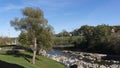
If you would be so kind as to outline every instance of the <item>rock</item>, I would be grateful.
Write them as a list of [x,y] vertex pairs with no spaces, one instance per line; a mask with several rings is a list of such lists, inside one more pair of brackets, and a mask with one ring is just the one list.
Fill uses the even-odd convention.
[[84,58],[80,57],[78,58],[81,60]]
[[82,64],[82,63],[78,65],[78,68],[84,68]]
[[110,60],[106,61],[110,63],[111,61]]
[[102,65],[101,64],[100,68],[106,68],[106,66]]
[[111,61],[114,63],[119,63],[119,61]]
[[114,65],[110,65],[110,68],[120,68],[119,65],[113,64]]
[[42,49],[41,50],[40,48],[38,53],[44,56],[46,55],[46,51]]
[[119,61],[116,61],[116,63],[120,63]]
[[96,60],[99,62],[101,62],[101,60]]
[[94,64],[93,67],[94,68],[98,68],[99,67],[98,64]]

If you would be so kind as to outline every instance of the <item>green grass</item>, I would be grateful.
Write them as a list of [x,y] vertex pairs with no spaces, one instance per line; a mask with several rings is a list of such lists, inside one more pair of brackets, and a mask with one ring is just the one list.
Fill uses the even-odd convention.
[[23,52],[17,53],[16,54],[11,52],[5,52],[7,53],[1,52],[0,55],[0,68],[2,68],[1,65],[5,65],[2,67],[7,68],[67,68],[62,64],[57,62],[50,59],[46,57],[40,56],[37,55],[36,60],[36,64],[35,65],[31,64],[32,57],[32,53],[27,52]]

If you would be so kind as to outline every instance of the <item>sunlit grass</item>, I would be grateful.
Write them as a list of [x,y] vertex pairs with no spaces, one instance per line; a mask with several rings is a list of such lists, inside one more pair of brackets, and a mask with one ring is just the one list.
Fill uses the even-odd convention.
[[[19,54],[11,54],[1,53],[0,56],[0,60],[3,61],[4,61],[11,64],[16,64],[25,68],[67,68],[65,66],[61,64],[46,57],[40,56],[37,55],[36,60],[36,64],[35,65],[31,64],[32,57],[32,53],[26,52],[22,52]],[[7,67],[7,65],[5,66],[8,68],[13,68],[11,67]]]

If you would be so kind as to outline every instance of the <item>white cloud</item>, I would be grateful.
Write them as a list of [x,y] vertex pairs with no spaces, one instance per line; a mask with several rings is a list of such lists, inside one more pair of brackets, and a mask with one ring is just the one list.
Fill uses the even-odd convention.
[[6,7],[7,10],[16,9],[20,9],[24,7],[22,6],[17,6],[12,4]]
[[0,8],[1,9],[3,10],[0,10],[0,12],[2,12],[12,10],[18,10],[23,8],[25,6],[21,6],[11,4],[1,7]]
[[[28,7],[31,6],[31,7],[41,7],[47,9],[47,10],[58,10],[58,9],[70,8],[70,7],[74,7],[75,6],[75,4],[73,4],[77,2],[77,0],[75,0],[73,1],[73,0],[21,0],[22,2],[21,4],[18,5],[19,4],[15,5],[15,4],[12,4],[12,3],[5,6],[0,7],[0,9],[3,9],[4,11],[13,10],[13,9],[20,9],[25,7]],[[79,1],[79,0],[78,1]]]
[[38,6],[43,7],[49,9],[55,9],[66,8],[73,7],[71,6],[75,3],[72,3],[75,1],[69,0],[27,0],[23,3],[28,5],[31,6]]

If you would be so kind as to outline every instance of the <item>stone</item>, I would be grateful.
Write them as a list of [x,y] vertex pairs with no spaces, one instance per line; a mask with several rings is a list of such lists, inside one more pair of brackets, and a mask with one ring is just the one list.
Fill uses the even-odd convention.
[[113,64],[114,65],[110,65],[110,68],[120,68],[119,65]]
[[94,68],[98,68],[99,67],[98,64],[94,64],[93,67]]
[[44,56],[46,56],[46,51],[42,49],[41,50],[40,48],[38,53]]
[[100,68],[106,68],[106,66],[102,65],[101,64]]

